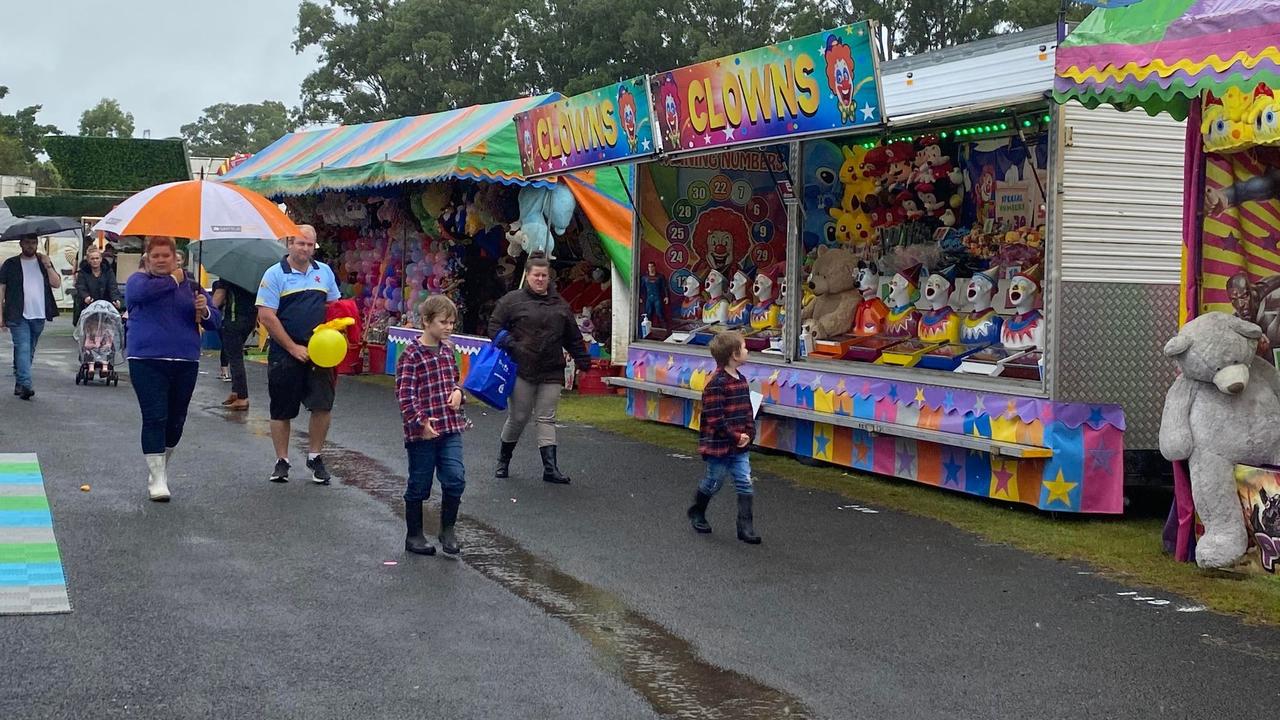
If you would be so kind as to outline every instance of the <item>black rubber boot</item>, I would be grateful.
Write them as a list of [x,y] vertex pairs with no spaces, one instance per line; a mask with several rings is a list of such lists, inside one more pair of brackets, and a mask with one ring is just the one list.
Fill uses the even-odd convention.
[[710,533],[712,529],[707,520],[705,515],[711,496],[699,490],[695,496],[695,503],[687,510],[687,515],[691,522],[693,529],[699,533]]
[[540,449],[544,470],[543,480],[547,482],[559,484],[567,484],[571,482],[571,478],[562,474],[558,468],[557,463],[557,446],[551,445],[542,447]]
[[405,542],[405,551],[412,553],[431,556],[435,554],[435,547],[423,536],[423,501],[406,501],[406,509],[405,514],[407,531]]
[[494,475],[495,478],[509,478],[509,465],[512,458],[514,449],[516,446],[516,442],[511,442],[501,441],[500,450],[497,464]]
[[739,540],[751,544],[759,544],[763,541],[755,532],[753,525],[753,495],[738,494],[737,499],[738,504],[737,525],[737,536]]
[[455,528],[460,502],[460,497],[445,495],[441,501],[441,530],[438,538],[442,552],[451,555],[456,555],[461,551],[456,539]]

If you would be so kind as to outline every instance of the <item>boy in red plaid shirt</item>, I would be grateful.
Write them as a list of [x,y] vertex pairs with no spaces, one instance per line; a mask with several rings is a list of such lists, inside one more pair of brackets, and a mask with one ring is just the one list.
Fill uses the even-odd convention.
[[452,555],[460,552],[454,529],[465,484],[463,457],[462,434],[469,426],[462,410],[463,396],[453,349],[448,340],[456,323],[458,309],[449,298],[435,294],[424,301],[420,310],[424,329],[418,341],[406,346],[397,363],[396,392],[403,419],[409,472],[404,500],[407,532],[404,549],[415,554],[434,555],[436,550],[423,535],[423,502],[429,498],[434,475],[440,481],[442,495],[439,542],[444,552]]
[[700,484],[693,505],[686,511],[693,527],[698,533],[710,533],[711,528],[705,516],[709,500],[720,490],[725,474],[732,478],[738,498],[737,539],[750,544],[759,544],[762,540],[755,532],[753,525],[753,489],[749,459],[749,447],[756,432],[748,382],[738,371],[748,356],[743,336],[735,331],[718,333],[710,343],[709,348],[718,368],[703,390],[699,442],[699,452],[707,463],[707,474]]

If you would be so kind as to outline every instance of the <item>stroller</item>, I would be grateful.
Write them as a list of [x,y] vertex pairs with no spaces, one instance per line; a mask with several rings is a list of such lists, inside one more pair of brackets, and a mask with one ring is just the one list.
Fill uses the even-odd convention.
[[120,313],[113,305],[106,301],[99,300],[92,303],[82,311],[80,322],[75,331],[74,337],[79,343],[81,364],[76,377],[76,384],[88,385],[96,378],[102,380],[104,384],[118,386],[119,378],[114,366],[123,348],[123,325]]

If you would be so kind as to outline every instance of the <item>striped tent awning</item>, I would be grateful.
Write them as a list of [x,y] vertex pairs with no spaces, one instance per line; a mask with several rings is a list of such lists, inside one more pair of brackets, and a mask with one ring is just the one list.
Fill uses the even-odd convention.
[[1122,6],[1095,10],[1069,35],[1056,52],[1055,100],[1076,100],[1091,108],[1106,102],[1121,109],[1142,108],[1152,116],[1166,110],[1177,120],[1186,118],[1190,101],[1208,91],[1221,98],[1230,87],[1250,93],[1261,83],[1276,87],[1280,82],[1280,4],[1272,0],[1143,0]]
[[220,178],[270,197],[378,187],[406,182],[456,178],[523,183],[513,115],[561,97],[556,93],[424,115],[288,134],[242,163]]

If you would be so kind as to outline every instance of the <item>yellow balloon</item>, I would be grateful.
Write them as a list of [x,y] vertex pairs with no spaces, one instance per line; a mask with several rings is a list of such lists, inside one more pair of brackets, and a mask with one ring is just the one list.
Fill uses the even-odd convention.
[[308,344],[308,353],[311,361],[318,366],[327,368],[336,366],[342,362],[348,351],[348,343],[343,333],[331,328],[321,328],[313,334]]

